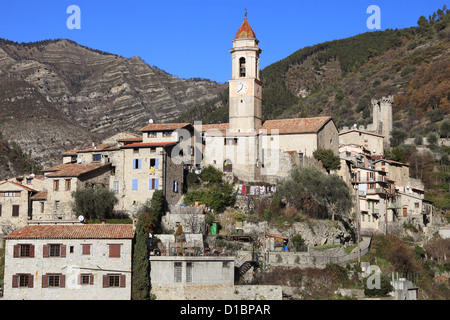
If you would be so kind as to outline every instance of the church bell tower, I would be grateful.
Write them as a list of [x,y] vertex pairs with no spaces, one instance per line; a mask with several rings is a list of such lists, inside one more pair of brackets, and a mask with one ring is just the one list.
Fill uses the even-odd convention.
[[229,130],[233,132],[251,132],[259,129],[262,124],[262,85],[260,80],[259,61],[259,56],[262,51],[258,48],[258,41],[254,32],[247,21],[247,13],[245,13],[245,18],[241,26],[237,32],[233,41],[233,48],[229,50],[232,55],[232,77],[229,81]]

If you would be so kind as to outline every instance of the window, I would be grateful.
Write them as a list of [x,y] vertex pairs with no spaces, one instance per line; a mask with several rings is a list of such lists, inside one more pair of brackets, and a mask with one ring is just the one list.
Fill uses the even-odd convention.
[[173,179],[172,184],[172,192],[173,192],[177,193],[178,191],[178,181],[174,181]]
[[91,249],[90,251],[91,247],[91,244],[82,244],[82,255],[90,255]]
[[133,153],[139,153],[139,148],[133,148]]
[[94,281],[94,279],[93,274],[80,274],[80,284],[83,285],[93,285]]
[[156,151],[156,147],[151,147],[150,150],[151,153],[155,153]]
[[12,278],[12,287],[15,288],[21,287],[22,288],[33,288],[33,275],[29,274],[14,274]]
[[69,190],[71,190],[71,179],[66,179],[65,182],[65,187],[66,191]]
[[133,169],[141,169],[141,159],[133,159]]
[[7,197],[20,197],[20,192],[0,192],[0,196]]
[[74,253],[74,246],[70,246],[69,248],[69,252],[72,253]]
[[59,191],[59,180],[55,180],[54,179],[53,184],[54,191]]
[[24,257],[28,257],[33,258],[34,256],[34,245],[28,244],[18,244],[13,246],[13,257],[15,258]]
[[51,287],[60,287],[60,275],[48,275],[48,286]]
[[113,186],[114,193],[118,194],[119,193],[120,183],[119,181],[114,181]]
[[66,247],[65,245],[57,244],[47,244],[43,246],[43,256],[44,258],[51,257],[65,257],[66,255]]
[[237,145],[238,143],[238,139],[236,138],[224,138],[224,145]]
[[155,179],[149,179],[149,190],[158,190],[158,180],[160,179],[156,178],[153,178]]
[[42,200],[40,203],[40,212],[43,213],[44,213],[44,208],[45,204]]
[[49,256],[52,257],[59,257],[61,254],[61,246],[58,244],[53,244],[49,245]]
[[156,138],[157,136],[157,132],[148,132],[148,138]]
[[241,77],[245,77],[246,75],[246,59],[243,57],[242,56],[239,60],[239,76]]
[[55,203],[55,210],[58,210],[60,205],[60,201],[58,200],[56,200]]
[[187,262],[186,265],[186,282],[192,282],[192,273],[193,263],[191,262]]
[[31,184],[32,183],[32,179],[31,178],[27,178],[27,184]]
[[23,257],[29,257],[30,255],[30,245],[20,245],[20,256]]
[[101,154],[93,154],[93,160],[94,162],[98,162],[101,161]]
[[2,210],[2,205],[0,203],[0,216],[1,218]]
[[119,244],[109,244],[109,257],[112,258],[120,258],[121,254],[121,245]]
[[18,283],[19,287],[29,287],[29,276],[28,274],[24,275],[26,274],[23,275],[19,275],[18,280],[19,280]]
[[150,159],[150,168],[156,168],[156,169],[158,168],[159,160],[160,159],[155,158],[157,159],[152,159],[154,158]]
[[173,132],[171,131],[164,131],[163,133],[163,137],[171,137]]
[[174,281],[177,282],[181,282],[182,278],[182,263],[180,262],[175,262],[174,265]]
[[12,208],[12,216],[14,217],[18,217],[19,215],[19,205],[13,205]]
[[42,276],[42,287],[45,288],[49,287],[56,288],[64,288],[65,286],[65,275],[61,274],[46,274]]
[[126,287],[126,276],[123,274],[108,274],[103,276],[103,286],[104,288],[113,287],[117,287],[115,288],[122,287]]
[[132,179],[132,190],[138,190],[138,179]]

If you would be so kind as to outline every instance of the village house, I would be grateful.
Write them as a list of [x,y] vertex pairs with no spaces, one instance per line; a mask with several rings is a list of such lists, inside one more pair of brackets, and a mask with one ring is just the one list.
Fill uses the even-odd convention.
[[84,224],[67,221],[56,224],[30,224],[6,236],[5,255],[4,298],[11,300],[63,300],[67,299],[102,300],[131,299],[132,241],[134,237],[134,230],[133,225],[102,224]]
[[26,225],[28,220],[32,219],[32,208],[30,198],[39,191],[17,182],[11,181],[4,181],[0,183],[0,234],[2,234],[4,229],[5,232],[13,230]]

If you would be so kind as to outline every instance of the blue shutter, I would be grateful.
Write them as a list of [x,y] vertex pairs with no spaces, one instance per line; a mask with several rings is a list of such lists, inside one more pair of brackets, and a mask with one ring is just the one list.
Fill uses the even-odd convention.
[[138,159],[138,169],[141,169],[141,159]]
[[136,169],[135,162],[134,158],[133,160],[132,158],[132,165],[133,169]]
[[152,190],[152,180],[154,179],[149,179],[149,190]]
[[155,181],[155,190],[158,190],[158,178],[156,178]]
[[132,179],[132,190],[138,190],[138,179]]
[[157,157],[155,160],[155,169],[158,169],[159,164],[159,160]]

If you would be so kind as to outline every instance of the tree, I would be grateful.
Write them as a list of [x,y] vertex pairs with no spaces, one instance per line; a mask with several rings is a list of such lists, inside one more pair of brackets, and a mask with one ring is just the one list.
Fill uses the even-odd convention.
[[319,148],[313,152],[314,157],[321,162],[323,166],[328,173],[332,170],[338,170],[340,167],[340,159],[334,155],[333,151],[329,149],[323,149]]
[[150,266],[148,248],[149,235],[159,228],[159,221],[164,209],[165,203],[163,194],[161,190],[155,190],[151,199],[148,199],[139,209],[137,214],[136,233],[136,238],[133,250],[132,293],[132,300],[148,300],[152,297],[150,294],[151,284],[149,276],[150,274]]
[[391,132],[391,134],[390,143],[392,147],[396,147],[403,143],[405,143],[404,142],[408,136],[408,134],[405,130],[398,128],[394,128]]
[[73,207],[73,211],[77,216],[82,215],[87,219],[105,219],[109,218],[113,216],[113,212],[114,205],[118,203],[118,200],[113,192],[107,188],[101,186],[99,187],[89,187],[72,192],[72,196],[74,200]]
[[203,181],[206,181],[214,183],[221,183],[222,181],[222,177],[223,173],[219,170],[218,170],[211,165],[208,165],[203,169],[199,176]]
[[333,221],[336,215],[340,216],[344,218],[353,205],[350,190],[343,180],[338,175],[332,174],[326,174],[314,167],[294,167],[287,178],[277,188],[277,192],[279,196],[284,198],[288,204],[302,211],[308,216],[316,218],[326,218],[331,217]]
[[438,137],[435,133],[431,132],[427,135],[427,141],[430,146],[434,146],[436,145],[438,141]]
[[442,122],[440,126],[440,136],[443,138],[448,138],[450,135],[450,120],[446,120]]
[[379,288],[375,288],[369,289],[368,286],[368,282],[371,282],[370,281],[369,277],[365,278],[364,285],[364,292],[365,296],[370,297],[387,297],[391,291],[395,290],[394,289],[391,284],[389,276],[382,274],[380,274],[380,286]]

